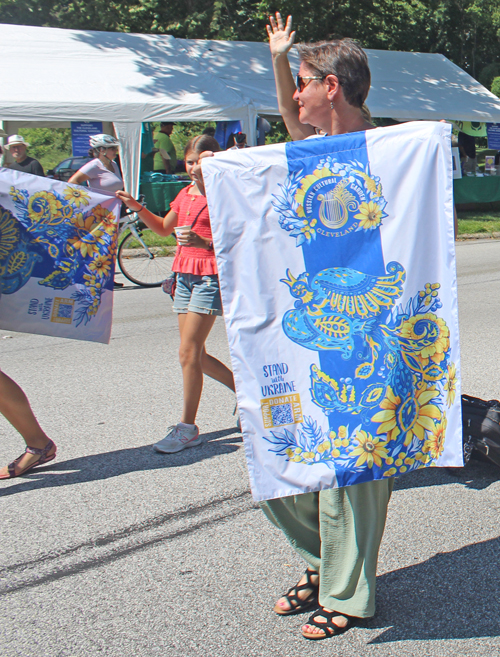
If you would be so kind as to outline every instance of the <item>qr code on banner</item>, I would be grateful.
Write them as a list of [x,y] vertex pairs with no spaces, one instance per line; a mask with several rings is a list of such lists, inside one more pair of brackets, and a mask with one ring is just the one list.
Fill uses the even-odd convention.
[[292,403],[282,404],[270,407],[273,425],[274,426],[278,426],[288,424],[292,424],[293,422]]
[[299,394],[290,394],[272,398],[261,399],[261,409],[264,426],[266,429],[291,424],[296,424],[302,422],[302,414],[301,403]]
[[54,300],[54,304],[52,312],[51,321],[57,323],[62,323],[71,324],[74,307],[74,300],[72,299],[55,297]]

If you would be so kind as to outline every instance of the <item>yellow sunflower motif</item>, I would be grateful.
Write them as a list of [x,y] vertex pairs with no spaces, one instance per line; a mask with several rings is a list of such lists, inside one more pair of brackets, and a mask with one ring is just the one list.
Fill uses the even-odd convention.
[[64,191],[64,197],[68,202],[77,206],[78,207],[85,206],[89,205],[90,200],[90,196],[85,190],[67,186]]
[[28,215],[32,222],[36,223],[40,222],[49,223],[54,223],[53,220],[60,215],[59,210],[61,208],[61,204],[52,193],[44,191],[39,191],[30,196],[28,204]]
[[101,277],[105,277],[109,275],[111,267],[112,261],[110,257],[106,255],[99,255],[88,265],[90,270],[96,274]]
[[425,442],[422,449],[423,453],[428,454],[433,459],[437,459],[442,453],[444,449],[447,421],[446,417],[443,417],[442,421],[435,425],[434,429]]
[[4,260],[15,247],[19,239],[19,228],[17,220],[10,211],[0,206],[0,259]]
[[378,204],[373,201],[364,202],[359,205],[359,213],[353,216],[354,218],[359,219],[359,226],[366,230],[373,229],[379,226],[382,221],[382,210]]
[[72,218],[72,222],[77,230],[77,237],[69,239],[70,245],[80,252],[83,257],[89,256],[94,257],[99,254],[99,249],[100,245],[105,243],[103,238],[104,232],[101,226],[101,222],[91,215],[84,219],[81,213]]
[[115,215],[101,205],[98,205],[93,208],[92,213],[95,219],[95,221],[101,224],[100,228],[109,235],[113,235],[117,230],[117,225],[115,219]]
[[[439,364],[445,357],[446,353],[450,347],[450,343],[449,338],[450,332],[444,319],[438,317],[432,313],[427,313],[414,316],[404,322],[400,331],[400,337],[408,343],[402,345],[404,351],[410,352],[425,367],[429,365],[429,361]],[[419,350],[419,344],[425,345]]]
[[445,375],[445,380],[444,389],[447,393],[446,399],[448,407],[450,407],[454,404],[455,400],[457,383],[456,372],[456,366],[453,362],[447,367],[447,371]]
[[384,459],[388,456],[388,452],[386,448],[387,442],[381,442],[378,437],[374,437],[369,433],[362,430],[358,430],[355,435],[355,439],[358,444],[350,453],[351,456],[358,456],[356,463],[356,467],[362,466],[366,463],[368,468],[372,469],[374,462],[379,468],[382,464],[382,459]]
[[414,396],[410,396],[403,400],[393,392],[389,385],[385,398],[380,405],[383,410],[378,412],[372,417],[372,421],[380,423],[377,434],[387,434],[387,442],[397,439],[401,433],[405,436],[404,445],[408,446],[412,441],[414,436],[420,441],[424,441],[426,437],[426,431],[433,431],[435,427],[434,420],[441,420],[441,412],[439,408],[430,402],[440,394],[434,386],[418,390]]

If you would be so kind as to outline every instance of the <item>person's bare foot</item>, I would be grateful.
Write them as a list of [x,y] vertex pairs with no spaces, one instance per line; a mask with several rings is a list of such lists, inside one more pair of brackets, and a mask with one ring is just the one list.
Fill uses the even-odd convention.
[[[37,454],[26,453],[21,456],[19,461],[15,465],[15,476],[18,476],[18,474],[31,467],[38,462],[41,458],[41,456]],[[0,469],[0,479],[10,478],[8,469],[8,465]],[[51,448],[48,452],[45,458],[48,459],[56,453],[57,449],[56,445],[53,443]],[[39,450],[45,446],[37,447]],[[30,447],[34,447],[31,444]]]
[[285,596],[281,597],[275,604],[273,611],[281,616],[301,610],[309,606],[315,599],[319,583],[319,573],[308,568],[296,586],[292,587]]
[[347,629],[350,625],[350,619],[328,608],[320,607],[308,620],[313,621],[319,625],[324,625],[324,629],[314,624],[308,623],[304,624],[301,629],[302,633],[305,638],[317,639],[321,639],[333,636],[341,633]]

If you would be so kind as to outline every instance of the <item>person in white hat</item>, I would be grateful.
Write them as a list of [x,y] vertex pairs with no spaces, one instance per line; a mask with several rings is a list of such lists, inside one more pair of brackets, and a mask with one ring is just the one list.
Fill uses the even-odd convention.
[[8,141],[4,148],[9,151],[15,161],[9,165],[11,169],[22,172],[40,176],[45,176],[42,166],[39,161],[27,155],[27,147],[31,145],[25,141],[21,135],[12,135],[8,137]]

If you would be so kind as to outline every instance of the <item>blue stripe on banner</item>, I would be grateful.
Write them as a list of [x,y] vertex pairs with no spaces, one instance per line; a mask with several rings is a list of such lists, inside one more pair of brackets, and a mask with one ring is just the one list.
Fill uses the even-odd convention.
[[[327,267],[348,267],[375,275],[383,275],[385,272],[379,228],[369,232],[351,232],[344,235],[337,234],[347,231],[350,226],[346,225],[343,230],[336,230],[335,240],[317,231],[315,242],[302,245],[307,271],[314,274]],[[334,155],[337,162],[360,161],[364,168],[369,165],[365,133],[360,132],[332,137],[315,138],[314,144],[317,155],[311,158],[310,149],[312,139],[301,142],[291,142],[286,144],[289,173],[295,173],[302,176],[312,174],[318,166],[318,160]],[[322,227],[323,232],[332,232],[326,227]],[[334,178],[334,185],[338,182]]]
[[[380,340],[376,347],[367,338],[386,315],[381,287],[399,286],[401,273],[398,269],[388,276],[384,261],[379,227],[385,205],[379,179],[370,174],[365,132],[286,143],[289,177],[293,185],[294,197],[299,205],[297,212],[304,220],[302,247],[306,269],[302,276],[305,286],[314,297],[314,311],[310,300],[307,313],[297,311],[284,319],[284,330],[292,340],[319,353],[321,372],[311,366],[311,394],[314,402],[323,407],[331,431],[335,431],[337,438],[350,434],[358,424],[375,435],[378,427],[369,420],[375,400],[377,405],[386,386],[383,360],[386,349]],[[376,468],[364,468],[356,473],[351,467],[345,470],[335,466],[339,487],[371,480],[380,476]]]

